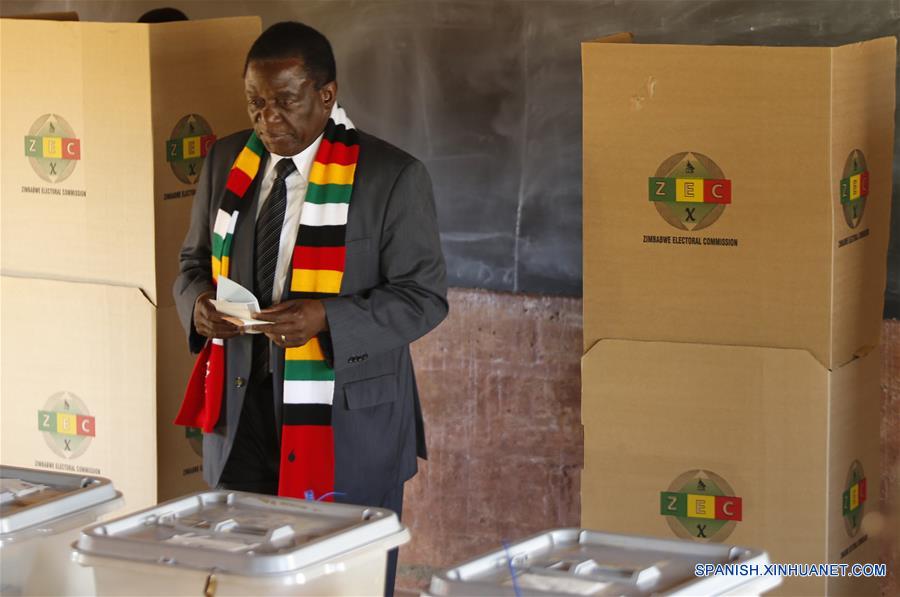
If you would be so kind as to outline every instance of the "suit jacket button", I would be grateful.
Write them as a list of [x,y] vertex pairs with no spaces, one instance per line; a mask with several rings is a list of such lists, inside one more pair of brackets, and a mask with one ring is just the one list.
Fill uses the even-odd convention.
[[236,377],[234,381],[234,384],[236,388],[240,388],[244,386],[245,384],[245,379],[242,377]]
[[362,355],[361,360],[366,361],[368,357],[368,355],[367,353]]

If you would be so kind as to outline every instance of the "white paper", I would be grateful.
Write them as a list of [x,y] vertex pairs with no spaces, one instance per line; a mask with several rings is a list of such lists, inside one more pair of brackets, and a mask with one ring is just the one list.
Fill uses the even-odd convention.
[[5,503],[48,488],[48,486],[39,484],[33,484],[20,479],[12,478],[4,478],[0,480],[0,502]]
[[253,315],[260,311],[258,300],[252,292],[243,286],[224,276],[218,277],[216,300],[211,302],[219,312],[239,320],[242,325],[247,326],[262,325],[270,322],[253,319]]

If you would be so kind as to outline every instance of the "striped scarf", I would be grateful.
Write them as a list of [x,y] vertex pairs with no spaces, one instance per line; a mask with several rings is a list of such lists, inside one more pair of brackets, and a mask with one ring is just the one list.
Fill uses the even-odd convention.
[[[290,284],[286,299],[313,299],[339,295],[345,263],[345,231],[359,148],[357,131],[342,109],[334,105],[309,175],[309,183],[301,214],[297,241],[293,251]],[[331,500],[334,490],[334,448],[331,414],[334,391],[334,370],[327,364],[318,338],[313,338],[303,346],[285,349],[282,434],[278,496]],[[214,223],[212,247],[212,276],[215,284],[220,276],[228,276],[230,256],[237,219],[249,202],[243,198],[257,174],[265,148],[254,131],[235,161],[229,174],[224,197]],[[212,431],[219,417],[223,397],[225,366],[225,343],[220,338],[207,341],[196,362],[176,424],[200,428],[207,433]]]

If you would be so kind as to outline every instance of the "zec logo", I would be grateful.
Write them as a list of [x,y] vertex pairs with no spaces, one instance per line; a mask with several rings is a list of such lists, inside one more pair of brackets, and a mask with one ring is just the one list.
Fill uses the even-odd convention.
[[742,498],[737,496],[727,482],[720,476],[707,470],[695,469],[684,473],[675,479],[666,491],[660,492],[660,514],[666,517],[667,522],[674,533],[681,538],[699,540],[705,542],[720,542],[727,538],[742,519]]
[[849,536],[853,537],[859,532],[864,512],[864,507],[867,500],[867,481],[861,463],[857,460],[852,463],[847,476],[842,497],[842,512],[846,530]]
[[699,230],[710,226],[721,216],[727,205],[731,204],[731,181],[726,179],[721,169],[707,156],[694,152],[683,152],[672,155],[661,163],[654,176],[649,178],[649,199],[663,219],[675,228],[691,231]]
[[176,177],[181,181],[187,184],[194,184],[197,180],[201,171],[205,158],[216,139],[208,122],[198,114],[188,114],[179,120],[171,132],[170,138],[166,142],[166,159]]
[[43,432],[45,440],[48,446],[56,455],[68,459],[78,458],[88,449],[92,439],[96,434],[96,427],[95,418],[91,416],[84,402],[74,394],[63,391],[52,395],[47,401],[43,410],[38,411],[38,429]]
[[862,151],[855,149],[850,153],[845,162],[840,183],[840,200],[845,220],[850,228],[856,228],[859,224],[864,212],[869,191],[869,175],[865,157]]
[[81,149],[80,142],[71,126],[62,116],[50,113],[43,115],[36,120],[25,137],[25,154],[29,159],[30,164],[35,173],[42,179],[52,183],[61,182],[71,175],[81,157]]

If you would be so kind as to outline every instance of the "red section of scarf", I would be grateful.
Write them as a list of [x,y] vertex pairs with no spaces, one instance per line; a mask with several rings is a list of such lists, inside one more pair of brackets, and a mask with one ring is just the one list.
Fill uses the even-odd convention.
[[226,186],[227,189],[239,197],[243,197],[252,181],[252,180],[246,173],[235,167],[233,167],[229,174]]
[[186,389],[185,396],[178,414],[175,420],[175,424],[193,427],[200,427],[205,434],[212,432],[219,417],[222,401],[224,376],[215,374],[218,371],[224,371],[224,347],[208,340],[196,361]]
[[303,245],[294,247],[292,263],[292,269],[323,270],[344,271],[346,246],[332,247],[323,247],[301,246]]
[[324,163],[331,163],[345,166],[355,164],[358,162],[359,148],[359,144],[347,145],[338,141],[330,141],[324,138],[321,143],[318,155],[327,156],[327,161],[323,160]]
[[323,425],[285,425],[282,429],[282,443],[278,495],[327,501],[333,501],[334,481],[334,450],[333,427]]

